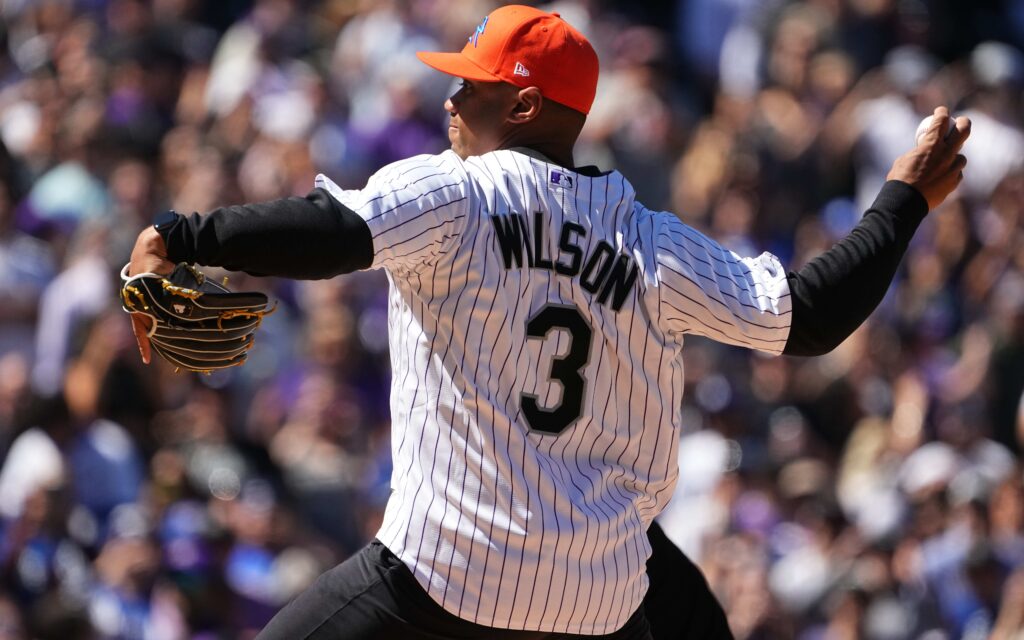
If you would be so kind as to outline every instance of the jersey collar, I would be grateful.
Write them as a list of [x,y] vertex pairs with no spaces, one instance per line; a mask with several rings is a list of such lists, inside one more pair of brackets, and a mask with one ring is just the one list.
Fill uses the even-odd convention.
[[[611,171],[602,172],[596,165],[587,165],[582,167],[566,167],[566,169],[587,177],[599,177],[609,175]],[[552,160],[537,150],[527,147],[514,147],[507,150],[525,155],[544,162],[555,164]]]

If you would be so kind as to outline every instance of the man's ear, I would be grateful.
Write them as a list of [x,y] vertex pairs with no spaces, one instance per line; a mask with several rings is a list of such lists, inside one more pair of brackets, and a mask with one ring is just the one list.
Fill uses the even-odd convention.
[[509,116],[509,122],[516,124],[522,124],[533,120],[539,116],[543,105],[543,97],[540,91],[537,87],[528,87],[518,91],[517,100]]

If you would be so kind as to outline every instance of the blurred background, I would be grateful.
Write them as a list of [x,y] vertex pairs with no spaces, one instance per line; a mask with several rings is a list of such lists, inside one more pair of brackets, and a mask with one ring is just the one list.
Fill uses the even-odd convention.
[[[446,147],[444,101],[451,81],[414,60],[416,50],[455,50],[495,3],[475,0],[0,0],[0,639],[216,640],[252,637],[283,603],[374,536],[387,495],[390,474],[386,279],[377,272],[306,284],[231,275],[231,287],[264,289],[281,304],[265,322],[247,366],[209,376],[178,374],[160,361],[144,368],[115,294],[136,233],[161,209],[187,212],[308,192],[318,171],[354,188],[385,163]],[[670,210],[741,254],[772,251],[794,270],[844,236],[871,202],[893,159],[911,147],[917,122],[940,103],[974,121],[965,181],[956,194],[924,222],[886,299],[864,327],[832,353],[816,359],[767,358],[699,339],[688,341],[680,486],[661,520],[666,530],[704,569],[739,639],[1020,638],[1024,619],[1024,492],[1020,454],[1024,439],[1024,6],[1021,0],[578,0],[548,4],[587,34],[600,52],[603,77],[576,160],[624,171],[648,206]]]

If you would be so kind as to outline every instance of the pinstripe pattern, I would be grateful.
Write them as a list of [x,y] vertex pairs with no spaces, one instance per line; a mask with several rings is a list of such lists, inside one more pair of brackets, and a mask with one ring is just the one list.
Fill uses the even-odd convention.
[[[393,491],[378,538],[408,566],[433,599],[455,615],[486,626],[602,635],[620,627],[639,605],[646,590],[647,526],[666,504],[676,480],[683,377],[682,343],[688,333],[777,354],[784,347],[790,322],[790,302],[784,269],[772,255],[741,259],[669,214],[649,211],[637,202],[631,186],[619,172],[590,178],[507,149],[462,161],[453,152],[412,158],[384,168],[360,191],[342,191],[321,175],[316,181],[368,222],[374,241],[374,267],[386,269],[390,285],[389,326],[392,365]],[[553,364],[568,357],[577,338],[560,324],[540,338],[527,336],[527,324],[551,304],[576,310],[593,335],[579,373],[584,382],[579,413],[559,434],[534,431],[523,410],[523,393],[536,397],[543,416],[569,400],[566,386],[549,376]],[[575,223],[583,230],[561,237],[560,230]]]

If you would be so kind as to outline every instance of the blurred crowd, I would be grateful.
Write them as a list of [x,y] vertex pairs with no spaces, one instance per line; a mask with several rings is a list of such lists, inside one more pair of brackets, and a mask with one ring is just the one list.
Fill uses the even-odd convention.
[[[378,272],[300,283],[229,274],[232,288],[265,290],[277,301],[245,366],[207,376],[182,375],[160,361],[144,368],[115,294],[135,236],[157,210],[207,211],[219,205],[307,193],[318,171],[354,188],[385,163],[446,147],[443,102],[453,83],[413,59],[416,50],[456,50],[495,2],[464,0],[0,0],[0,640],[44,639],[214,640],[252,637],[283,603],[374,536],[390,489],[386,278]],[[687,387],[677,495],[660,520],[667,532],[705,571],[739,639],[854,640],[1024,638],[1024,160],[1024,4],[1018,0],[564,0],[549,5],[591,37],[603,64],[598,96],[578,149],[577,162],[622,170],[650,207],[668,209],[743,255],[770,249],[795,270],[848,232],[871,201],[893,160],[911,147],[917,122],[940,103],[973,120],[964,185],[919,230],[890,293],[868,323],[833,353],[816,359],[769,358],[695,338],[685,348]]]

